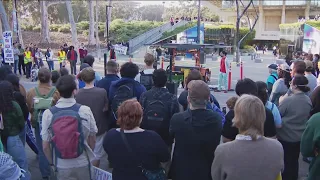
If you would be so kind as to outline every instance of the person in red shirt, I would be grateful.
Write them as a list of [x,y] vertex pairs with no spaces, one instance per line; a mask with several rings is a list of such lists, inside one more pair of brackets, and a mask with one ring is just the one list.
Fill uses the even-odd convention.
[[223,87],[223,89],[226,94],[227,92],[227,87],[228,81],[227,83],[228,77],[229,63],[227,61],[227,53],[225,51],[221,51],[220,54],[221,58],[220,65],[220,70],[218,84],[218,92],[222,90],[222,85]]
[[68,61],[70,62],[71,74],[72,74],[76,75],[76,66],[78,54],[77,53],[74,49],[74,46],[70,46],[70,49],[67,54]]
[[88,53],[86,47],[85,48],[84,43],[81,43],[81,45],[79,49],[79,52],[81,64],[82,64],[85,56],[87,56]]

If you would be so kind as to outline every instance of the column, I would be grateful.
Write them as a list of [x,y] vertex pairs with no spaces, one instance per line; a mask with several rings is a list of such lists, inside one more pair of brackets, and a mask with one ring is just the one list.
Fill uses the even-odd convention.
[[257,35],[256,36],[260,37],[263,32],[265,31],[265,26],[264,28],[265,24],[264,12],[263,7],[263,0],[259,0],[259,15],[258,24],[258,28],[256,28],[257,32]]
[[286,16],[285,9],[286,9],[285,0],[283,0],[282,9],[281,22],[281,24],[284,24],[285,22],[286,17],[284,16]]
[[310,8],[311,0],[306,0],[305,16],[305,20],[309,20],[309,19],[310,13],[309,15],[310,11]]

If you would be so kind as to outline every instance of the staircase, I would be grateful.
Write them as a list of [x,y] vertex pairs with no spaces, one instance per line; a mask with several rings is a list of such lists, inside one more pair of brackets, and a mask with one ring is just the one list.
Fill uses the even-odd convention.
[[182,26],[188,23],[188,21],[178,21],[180,22],[176,23],[172,26],[169,22],[159,27],[155,28],[152,29],[130,40],[129,41],[129,54],[131,54],[138,50],[138,49],[146,44],[150,44],[161,38],[164,32],[169,31],[171,31],[178,27]]

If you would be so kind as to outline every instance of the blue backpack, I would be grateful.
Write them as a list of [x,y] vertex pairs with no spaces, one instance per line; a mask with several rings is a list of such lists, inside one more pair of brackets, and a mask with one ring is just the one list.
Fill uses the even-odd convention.
[[214,104],[213,99],[211,94],[210,97],[210,103],[209,101],[206,107],[208,109],[214,110],[213,111],[218,113],[221,117],[222,121],[222,125],[224,125],[225,121],[225,114]]

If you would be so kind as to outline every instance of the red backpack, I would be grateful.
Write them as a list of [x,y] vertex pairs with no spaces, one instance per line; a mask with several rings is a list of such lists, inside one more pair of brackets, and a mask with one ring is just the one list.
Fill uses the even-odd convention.
[[52,133],[52,147],[55,154],[55,158],[66,159],[73,159],[79,157],[85,150],[84,140],[84,136],[82,128],[82,122],[83,120],[78,113],[81,105],[76,103],[72,106],[67,108],[59,108],[54,106],[49,109],[53,115],[51,123],[49,130],[50,129]]

